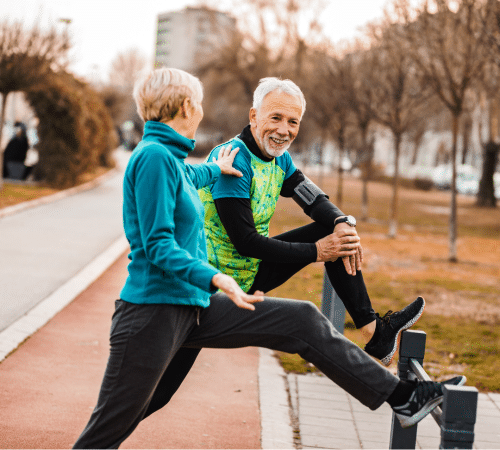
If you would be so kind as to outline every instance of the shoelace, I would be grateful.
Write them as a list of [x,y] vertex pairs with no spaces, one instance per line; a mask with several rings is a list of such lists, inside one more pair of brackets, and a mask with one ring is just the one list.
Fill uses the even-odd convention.
[[442,394],[441,384],[430,381],[422,381],[417,384],[415,398],[419,406],[423,405],[424,402],[430,398],[434,398]]
[[380,317],[381,316],[377,313],[376,312],[376,316],[383,322],[387,325],[391,324],[390,323],[391,316],[393,313],[392,309],[391,311],[390,309],[384,316]]

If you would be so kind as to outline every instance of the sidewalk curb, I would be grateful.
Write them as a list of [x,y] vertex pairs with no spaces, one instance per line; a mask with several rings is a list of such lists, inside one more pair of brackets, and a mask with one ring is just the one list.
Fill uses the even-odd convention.
[[32,309],[9,326],[0,333],[0,363],[23,342],[43,326],[97,279],[102,273],[112,265],[121,254],[127,250],[129,245],[125,236],[122,236],[69,280],[47,297],[41,301]]
[[294,433],[291,421],[290,408],[287,389],[285,381],[286,374],[275,356],[273,351],[265,348],[259,348],[259,364],[258,375],[259,397],[261,420],[261,449],[294,449]]
[[7,216],[38,206],[56,201],[70,196],[96,187],[105,182],[118,173],[118,168],[112,168],[104,174],[90,181],[80,185],[57,192],[53,194],[20,203],[0,209],[0,219]]

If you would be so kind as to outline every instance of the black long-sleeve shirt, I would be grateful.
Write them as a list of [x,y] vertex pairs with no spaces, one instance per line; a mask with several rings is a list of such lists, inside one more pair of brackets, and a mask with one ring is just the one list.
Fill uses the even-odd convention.
[[[256,229],[252,212],[250,199],[229,197],[214,200],[215,205],[222,223],[232,243],[240,255],[256,258],[264,261],[275,262],[306,263],[314,262],[317,258],[317,251],[315,243],[286,242],[275,238],[270,238],[260,235]],[[331,203],[325,195],[320,195],[313,204],[304,208],[304,212],[314,220],[333,231],[335,218],[344,215],[336,206]],[[294,189],[306,179],[303,174],[298,168],[282,185],[280,195],[286,197],[293,197],[295,193]],[[239,136],[239,137],[253,154],[264,161],[271,161],[272,159],[265,157],[260,150],[248,125]]]

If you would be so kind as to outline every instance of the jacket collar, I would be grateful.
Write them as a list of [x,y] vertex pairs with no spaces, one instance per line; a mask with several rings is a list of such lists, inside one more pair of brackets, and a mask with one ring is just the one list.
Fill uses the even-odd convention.
[[181,159],[185,159],[190,151],[194,149],[196,140],[187,138],[178,133],[171,127],[163,123],[155,121],[146,121],[144,128],[143,140],[156,142],[168,146],[173,155]]

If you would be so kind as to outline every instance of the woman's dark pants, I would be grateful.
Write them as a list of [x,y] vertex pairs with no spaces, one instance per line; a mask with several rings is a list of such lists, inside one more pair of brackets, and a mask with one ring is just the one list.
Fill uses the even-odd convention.
[[377,409],[394,390],[399,380],[358,347],[335,330],[330,323],[311,302],[266,297],[264,302],[258,303],[254,312],[238,308],[224,293],[211,296],[211,305],[200,312],[200,324],[197,325],[198,308],[190,306],[168,305],[140,305],[118,300],[112,321],[110,342],[111,346],[110,355],[96,406],[84,431],[73,448],[117,448],[132,432],[143,419],[168,403],[193,364],[201,348],[235,348],[255,346],[292,353],[296,353],[319,368],[330,379],[371,409]]

